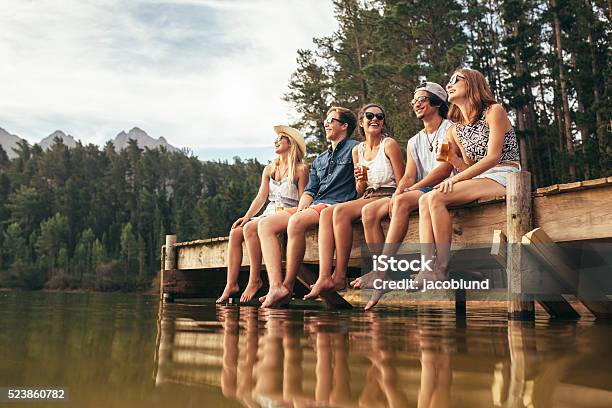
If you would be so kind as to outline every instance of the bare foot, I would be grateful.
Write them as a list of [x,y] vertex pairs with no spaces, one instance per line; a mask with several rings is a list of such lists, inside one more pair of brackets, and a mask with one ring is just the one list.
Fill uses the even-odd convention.
[[263,304],[265,302],[266,298],[267,295],[265,295],[258,298],[258,299],[261,304]]
[[391,289],[377,289],[372,292],[370,299],[363,310],[367,311],[374,307],[385,294],[391,291]]
[[240,302],[250,302],[253,298],[257,292],[262,286],[263,284],[261,280],[258,280],[253,282],[249,281],[246,288],[245,289],[240,298]]
[[233,295],[239,292],[239,287],[237,283],[232,283],[234,284],[227,283],[225,288],[223,292],[220,297],[216,300],[216,303],[223,303],[227,301]]
[[288,288],[281,284],[279,284],[270,287],[269,293],[265,296],[265,300],[261,307],[264,308],[277,308],[284,305],[288,304],[290,302],[292,293]]
[[386,280],[402,279],[403,277],[401,273],[392,273],[377,271],[371,271],[357,278],[350,282],[351,287],[355,289],[374,289],[374,283],[377,279]]
[[315,298],[323,292],[332,291],[336,291],[341,290],[345,288],[345,279],[335,281],[330,275],[325,277],[319,277],[315,283],[311,288],[310,292],[304,296],[304,300]]

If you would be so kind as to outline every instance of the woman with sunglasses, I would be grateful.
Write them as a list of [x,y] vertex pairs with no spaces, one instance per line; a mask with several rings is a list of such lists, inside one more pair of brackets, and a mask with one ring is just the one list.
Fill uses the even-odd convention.
[[[278,125],[273,127],[278,136],[274,143],[276,158],[264,168],[259,191],[244,216],[236,220],[232,225],[229,238],[227,261],[227,282],[223,292],[216,302],[221,303],[226,301],[239,291],[238,278],[243,256],[243,241],[246,241],[250,262],[250,271],[248,283],[240,298],[240,302],[250,302],[262,285],[260,274],[262,255],[257,229],[259,219],[291,207],[295,207],[308,181],[308,166],[302,161],[306,151],[304,139],[300,132],[288,126]],[[268,204],[260,216],[254,217],[262,208],[268,200]]]
[[459,205],[483,198],[505,195],[508,174],[520,171],[519,148],[516,135],[507,114],[502,105],[496,102],[484,76],[480,72],[470,69],[458,69],[452,76],[446,87],[451,105],[448,116],[454,124],[448,131],[450,150],[447,160],[456,169],[457,173],[439,184],[430,192],[419,198],[419,234],[424,256],[428,259],[435,257],[433,272],[421,271],[417,276],[417,286],[421,285],[423,279],[432,280],[447,280],[452,234],[452,220],[447,206]]
[[[390,137],[386,124],[386,116],[383,108],[380,104],[371,103],[362,107],[358,115],[359,130],[365,141],[355,146],[352,151],[352,158],[355,165],[354,175],[358,194],[364,194],[361,198],[332,206],[321,213],[318,236],[319,256],[319,277],[304,299],[314,298],[324,291],[335,291],[344,289],[346,285],[346,272],[351,249],[353,236],[352,223],[361,217],[362,210],[365,205],[380,198],[392,195],[396,191],[397,182],[403,175],[405,166],[400,147],[396,140]],[[332,275],[334,250],[336,254],[336,267]]]

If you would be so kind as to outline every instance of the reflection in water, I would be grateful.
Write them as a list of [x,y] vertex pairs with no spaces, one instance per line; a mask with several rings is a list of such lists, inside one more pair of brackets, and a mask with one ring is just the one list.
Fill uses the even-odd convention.
[[554,323],[540,317],[535,323],[507,323],[505,308],[469,309],[467,320],[455,319],[454,309],[419,307],[381,310],[374,312],[351,311],[295,310],[264,311],[248,307],[226,307],[209,304],[170,304],[161,309],[157,297],[125,294],[81,294],[0,292],[0,387],[17,386],[68,387],[71,400],[60,405],[37,403],[36,407],[203,407],[234,406],[257,407],[302,407],[325,406],[350,407],[612,407],[612,325],[585,320],[569,323]]
[[609,325],[595,325],[589,322],[556,324],[546,322],[530,323],[506,322],[504,309],[473,312],[466,320],[456,319],[452,310],[422,308],[364,314],[360,312],[308,310],[260,310],[251,307],[215,306],[216,322],[200,320],[197,314],[214,306],[194,306],[166,305],[160,312],[160,334],[156,379],[158,387],[170,382],[218,386],[226,398],[247,407],[287,406],[292,407],[325,406],[352,407],[454,407],[458,406],[549,407],[612,406]]

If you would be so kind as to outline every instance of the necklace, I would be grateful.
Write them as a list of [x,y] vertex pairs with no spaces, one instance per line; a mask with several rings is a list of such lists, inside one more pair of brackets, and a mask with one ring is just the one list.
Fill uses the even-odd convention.
[[288,166],[286,166],[284,170],[279,174],[280,169],[281,171],[281,165],[279,164],[276,169],[275,172],[275,176],[277,176],[280,180],[277,181],[281,181],[282,179],[288,171]]
[[429,137],[429,136],[426,130],[424,128],[424,132],[426,136],[426,137],[429,147],[429,151],[432,152],[433,152],[433,143],[436,139],[437,140],[438,133],[441,128],[442,122],[444,121],[441,121],[438,127],[434,133],[432,138],[430,142]]

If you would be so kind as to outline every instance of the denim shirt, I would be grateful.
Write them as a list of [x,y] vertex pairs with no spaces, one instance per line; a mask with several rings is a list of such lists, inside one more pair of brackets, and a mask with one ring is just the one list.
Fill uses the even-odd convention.
[[355,184],[353,163],[352,156],[352,149],[360,142],[346,138],[337,145],[335,151],[330,147],[315,159],[310,170],[309,178],[309,182],[304,191],[304,193],[314,197],[313,204],[325,203],[330,205],[355,199],[357,194]]

